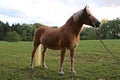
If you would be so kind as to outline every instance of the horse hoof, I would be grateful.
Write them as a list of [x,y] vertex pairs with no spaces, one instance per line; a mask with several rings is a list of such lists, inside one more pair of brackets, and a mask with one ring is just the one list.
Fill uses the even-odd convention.
[[63,71],[59,71],[59,75],[64,75],[64,72]]
[[49,68],[45,65],[42,65],[43,68],[47,69]]
[[46,66],[43,67],[46,69],[48,69],[48,67]]
[[74,70],[70,72],[72,74],[76,74],[76,71]]

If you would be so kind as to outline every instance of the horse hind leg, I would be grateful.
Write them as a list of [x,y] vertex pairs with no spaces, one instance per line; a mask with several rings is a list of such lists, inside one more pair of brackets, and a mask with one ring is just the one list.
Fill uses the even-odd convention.
[[42,57],[42,62],[41,66],[47,69],[48,69],[48,68],[45,63],[45,59],[47,48],[48,47],[43,46]]
[[33,66],[33,61],[35,54],[35,52],[37,48],[40,44],[39,42],[34,42],[34,47],[32,53],[31,59],[31,63],[30,65],[31,69],[35,68]]

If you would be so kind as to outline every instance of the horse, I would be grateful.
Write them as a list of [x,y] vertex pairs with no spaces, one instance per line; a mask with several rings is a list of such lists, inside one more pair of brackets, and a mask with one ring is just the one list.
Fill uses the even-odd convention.
[[62,68],[63,64],[66,50],[70,50],[71,67],[70,72],[76,74],[76,72],[74,68],[74,56],[75,50],[80,40],[80,33],[83,27],[83,24],[89,25],[96,28],[100,26],[100,21],[92,15],[91,11],[90,11],[88,6],[85,6],[84,8],[75,13],[68,19],[64,25],[56,29],[55,28],[47,27],[46,26],[38,28],[35,32],[34,37],[34,47],[32,53],[31,65],[29,66],[33,67],[33,60],[35,53],[36,50],[39,45],[42,44],[43,46],[42,57],[41,66],[45,68],[48,68],[45,63],[45,58],[46,52],[48,48],[54,50],[61,50],[60,57],[59,74],[62,75],[64,74],[63,67]]

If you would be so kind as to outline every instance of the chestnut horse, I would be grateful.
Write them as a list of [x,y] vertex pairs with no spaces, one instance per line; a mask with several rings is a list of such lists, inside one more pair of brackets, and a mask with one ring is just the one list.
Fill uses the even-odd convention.
[[71,73],[76,73],[76,71],[74,69],[74,55],[75,49],[78,44],[78,43],[80,40],[80,34],[83,24],[89,25],[95,27],[99,27],[100,23],[95,17],[91,14],[89,9],[87,5],[85,8],[73,14],[67,21],[63,26],[57,29],[52,28],[48,27],[44,27],[37,29],[34,35],[34,48],[32,52],[31,67],[33,67],[33,60],[35,53],[36,50],[39,45],[42,44],[43,46],[42,59],[41,66],[45,68],[47,68],[46,63],[45,65],[45,60],[44,60],[47,48],[55,50],[61,50],[61,52],[60,59],[61,59],[60,63],[59,74],[64,74],[62,66],[63,64],[65,54],[66,50],[70,50],[71,66]]

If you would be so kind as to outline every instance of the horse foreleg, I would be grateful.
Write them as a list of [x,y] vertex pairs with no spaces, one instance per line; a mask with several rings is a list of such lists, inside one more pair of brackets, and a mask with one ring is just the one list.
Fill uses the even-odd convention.
[[75,48],[71,48],[73,49],[70,49],[70,53],[71,61],[71,73],[76,74],[76,71],[74,69],[74,58]]
[[60,58],[61,58],[60,66],[59,73],[61,75],[65,74],[64,73],[62,68],[64,59],[65,54],[66,50],[67,49],[62,49],[64,50],[61,50]]
[[47,48],[45,46],[42,53],[42,65],[41,66],[47,69],[48,68],[45,63],[45,59]]

